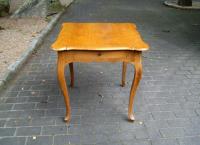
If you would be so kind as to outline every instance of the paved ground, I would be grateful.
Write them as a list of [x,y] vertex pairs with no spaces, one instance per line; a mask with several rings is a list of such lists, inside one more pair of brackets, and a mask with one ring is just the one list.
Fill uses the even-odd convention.
[[[31,58],[6,90],[1,93],[0,108],[0,145],[64,145],[68,144],[85,145],[192,145],[200,145],[200,139],[200,52],[200,26],[199,11],[186,11],[169,8],[162,5],[162,1],[156,0],[100,0],[77,0],[66,12],[41,47]],[[50,45],[55,39],[58,33],[60,26],[63,21],[108,21],[135,22],[144,38],[151,46],[151,51],[144,53],[144,71],[143,78],[136,96],[135,107],[136,122],[131,123],[126,120],[129,91],[134,72],[133,67],[129,65],[127,86],[122,89],[119,85],[121,73],[121,63],[112,64],[108,63],[100,64],[96,63],[88,64],[75,63],[75,71],[76,81],[75,88],[69,89],[72,107],[72,120],[70,125],[66,125],[63,121],[63,117],[65,110],[63,99],[58,87],[56,75],[56,54],[50,50]],[[67,68],[66,77],[69,78],[69,73]]]

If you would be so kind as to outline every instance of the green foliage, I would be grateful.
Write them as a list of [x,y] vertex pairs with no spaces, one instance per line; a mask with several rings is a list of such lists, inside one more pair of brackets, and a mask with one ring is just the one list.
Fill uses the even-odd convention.
[[0,4],[7,6],[9,5],[9,0],[0,0]]
[[0,17],[8,15],[9,9],[9,0],[0,0]]

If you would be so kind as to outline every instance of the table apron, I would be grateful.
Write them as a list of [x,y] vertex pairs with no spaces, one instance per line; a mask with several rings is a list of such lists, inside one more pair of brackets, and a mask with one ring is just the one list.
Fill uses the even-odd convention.
[[140,58],[142,53],[141,51],[130,51],[126,50],[110,51],[82,51],[76,50],[70,51],[71,50],[67,51],[58,51],[58,58],[66,63],[77,62],[123,62],[134,62]]

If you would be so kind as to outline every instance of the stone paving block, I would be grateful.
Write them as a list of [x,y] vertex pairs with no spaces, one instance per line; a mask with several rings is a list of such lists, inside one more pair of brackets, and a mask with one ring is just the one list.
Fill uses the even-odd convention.
[[123,144],[128,145],[151,145],[151,144],[150,140],[133,140],[131,141],[126,142],[128,141],[124,142],[123,143]]
[[30,145],[52,145],[53,143],[53,137],[51,136],[36,136],[36,138],[32,137],[28,137],[27,143],[25,144]]
[[67,145],[71,144],[75,144],[79,145],[80,143],[80,136],[76,135],[58,135],[54,136],[54,145],[65,145],[63,144]]
[[6,121],[6,127],[14,127],[27,126],[31,126],[31,119],[27,119],[29,118],[26,119],[22,118],[24,119],[19,119],[15,118],[17,119],[10,119]]
[[167,98],[157,97],[145,97],[145,99],[148,103],[149,101],[149,105],[155,105],[160,104],[164,104],[168,103],[167,100]]
[[146,131],[149,137],[149,139],[153,139],[162,138],[162,136],[159,130],[159,128],[147,128]]
[[68,134],[68,126],[64,125],[66,126],[44,126],[42,129],[42,135],[54,135],[59,134],[57,135],[62,134]]
[[170,126],[166,120],[148,120],[144,122],[144,125],[148,128],[168,128]]
[[189,109],[185,110],[184,111],[182,110],[175,110],[174,113],[177,118],[184,118],[193,117],[197,117],[197,114],[194,109]]
[[0,120],[0,127],[3,127],[5,125],[6,121],[7,120]]
[[18,136],[29,136],[36,135],[40,135],[41,129],[41,127],[19,127],[18,129],[17,127],[16,134]]
[[109,136],[106,134],[96,134],[96,142],[95,140],[96,144],[98,144],[104,142],[109,142]]
[[0,141],[0,145],[25,145],[26,138],[24,137],[4,137],[6,138],[1,138]]
[[[134,131],[130,132],[120,132],[119,134],[119,138],[121,142],[126,141],[131,141],[136,138],[136,132],[132,132]],[[109,135],[106,136],[109,138]]]
[[30,108],[30,110],[35,108],[35,103],[23,103],[19,104],[15,104],[13,110],[29,110]]
[[162,111],[164,112],[152,112],[153,116],[155,119],[156,120],[162,120],[171,119],[175,119],[176,118],[174,113],[172,112],[166,112]]
[[200,114],[200,109],[196,109],[195,111],[199,117]]
[[48,109],[46,112],[46,117],[59,116],[63,116],[64,118],[63,114],[65,114],[65,109],[59,109],[55,108],[57,109]]
[[187,144],[195,145],[199,145],[200,139],[197,135],[196,137],[191,137],[179,138],[178,140],[180,145],[189,145]]
[[38,96],[39,95],[39,91],[23,91],[19,92],[19,95],[17,95],[21,97],[22,96],[30,97],[33,96]]
[[186,102],[182,104],[181,103],[181,107],[184,109],[195,109],[199,108],[199,103],[197,102]]
[[46,101],[48,102],[37,103],[36,108],[39,109],[47,109],[60,108],[65,108],[63,107],[59,107],[61,106],[57,105],[57,102],[50,102]]
[[163,137],[164,138],[169,138],[180,137],[184,137],[185,135],[185,133],[184,128],[167,128],[165,129],[160,129],[161,134]]
[[0,136],[13,136],[16,130],[16,128],[0,128]]
[[10,110],[12,109],[13,104],[0,104],[0,109],[1,111]]
[[184,127],[186,137],[187,136],[198,136],[200,133],[200,129],[199,125],[190,125],[192,126],[188,126]]
[[60,90],[56,90],[49,92],[51,91],[47,91],[41,90],[40,93],[41,96],[57,96],[61,94]]
[[17,97],[19,92],[17,91],[12,91],[10,92],[9,92],[4,96],[9,97]]
[[167,120],[167,122],[170,128],[171,127],[191,127],[192,126],[192,122],[189,120],[191,119],[185,118],[186,119],[180,118],[181,119],[177,118],[179,119]]
[[146,129],[144,128],[145,129],[141,128],[143,129],[136,129],[135,132],[136,139],[148,139],[149,137],[149,135]]
[[70,135],[68,137],[71,145],[72,144],[78,144],[76,145],[80,144],[81,140],[80,136],[78,135]]
[[31,121],[31,125],[34,126],[42,126],[55,125],[55,118],[47,117],[39,117],[41,118],[35,117],[37,118],[32,118]]
[[32,86],[24,85],[17,85],[18,86],[14,86],[12,89],[11,87],[11,92],[17,92],[25,90],[29,90],[31,87]]
[[26,103],[28,98],[26,97],[17,97],[13,98],[11,97],[7,97],[9,98],[5,98],[5,103]]
[[[79,135],[85,131],[82,131],[81,125],[69,125],[67,126],[68,128],[68,134],[73,135]],[[86,131],[85,133],[87,133]]]
[[81,144],[95,144],[96,142],[96,135],[92,134],[88,135],[90,134],[82,134],[81,137]]
[[43,102],[47,102],[48,98],[47,96],[43,97],[29,97],[27,98],[27,102],[31,102],[34,103],[32,102],[38,103]]
[[[134,133],[136,129],[144,129],[144,122],[140,121],[139,121],[132,123],[124,121],[121,121],[119,124],[119,130],[122,132],[127,132],[125,131],[130,130],[131,133],[133,131]],[[113,127],[117,128],[114,126],[113,126]]]
[[156,139],[151,141],[152,143],[152,145],[179,145],[178,141],[175,139]]
[[181,108],[182,107],[178,104],[164,104],[160,105],[156,104],[157,105],[153,104],[155,105],[150,105],[148,106],[149,110],[153,112],[154,111],[167,111],[180,110]]
[[190,118],[190,122],[191,121],[193,125],[197,125],[198,126],[200,122],[200,118],[198,117],[196,118]]
[[[175,95],[179,97],[175,97],[173,94],[171,98],[167,98],[167,103],[176,103],[183,104],[187,102],[185,97],[183,96],[181,96]],[[180,105],[181,107],[182,109],[182,105]]]
[[110,141],[108,142],[103,142],[95,144],[97,145],[111,145],[109,144],[116,145],[121,145],[123,143],[121,142],[114,142]]
[[43,117],[45,113],[45,111],[43,110],[29,110],[31,111],[28,110],[26,111],[24,111],[24,116],[29,118],[30,117],[34,118],[35,117]]
[[22,112],[16,111],[4,111],[0,112],[0,118],[3,118],[1,119],[6,118],[10,118],[12,116],[14,118],[18,116],[20,116],[18,115]]
[[[147,112],[139,112],[135,113],[135,118],[138,118],[135,120],[139,121],[143,121],[143,122],[147,120],[153,120],[153,113],[149,112],[145,113]],[[157,112],[156,111],[156,113],[157,113]]]
[[[93,126],[95,127],[91,128],[94,130],[91,130],[95,132],[93,133],[100,134],[106,134],[107,135],[121,132],[120,127],[118,123],[114,123],[110,122],[112,123],[107,124],[109,123],[104,124],[104,123],[99,124],[101,123],[98,123],[98,125],[94,124]],[[83,129],[85,128],[83,127],[82,127]],[[83,131],[84,133],[84,130]]]

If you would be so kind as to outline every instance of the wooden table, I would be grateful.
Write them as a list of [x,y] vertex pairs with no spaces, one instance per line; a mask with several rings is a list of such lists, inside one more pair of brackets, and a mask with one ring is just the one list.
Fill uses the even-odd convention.
[[128,63],[134,64],[135,70],[134,78],[131,89],[130,94],[128,109],[128,116],[129,120],[134,121],[133,108],[133,103],[137,88],[142,75],[142,51],[148,50],[149,46],[142,39],[134,24],[130,23],[63,23],[61,31],[57,39],[52,46],[53,50],[57,51],[58,56],[57,65],[57,71],[60,87],[64,96],[66,107],[66,112],[65,121],[69,122],[71,117],[70,97],[69,97],[64,73],[66,64],[69,64],[71,79],[71,87],[75,86],[74,85],[74,77],[73,62],[116,62],[120,61],[123,62],[122,76],[122,80],[121,85],[125,87],[125,79],[127,64]]

